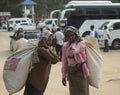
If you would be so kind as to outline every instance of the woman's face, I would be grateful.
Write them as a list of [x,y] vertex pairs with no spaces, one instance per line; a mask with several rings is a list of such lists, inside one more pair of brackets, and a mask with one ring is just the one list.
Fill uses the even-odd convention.
[[67,31],[65,34],[66,40],[70,42],[73,42],[75,39],[75,33],[70,31]]

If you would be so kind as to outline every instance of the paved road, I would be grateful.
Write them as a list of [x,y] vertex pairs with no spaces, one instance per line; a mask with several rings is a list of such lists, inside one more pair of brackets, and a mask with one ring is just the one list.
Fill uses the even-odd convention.
[[[120,50],[110,50],[110,52],[106,53],[105,53],[101,51],[102,55],[103,55],[104,61],[102,75],[101,84],[100,89],[97,89],[90,87],[90,95],[120,95]],[[58,65],[53,65],[52,67],[51,74],[48,86],[47,87],[47,91],[46,89],[45,95],[69,95],[68,89],[68,85],[67,87],[63,87],[61,83],[61,63],[56,64]],[[4,63],[6,59],[12,52],[9,51],[9,44],[10,40],[9,36],[14,33],[12,32],[4,32],[0,31],[0,64],[1,62],[0,67],[0,85],[1,83],[0,91],[0,95],[8,95],[8,93],[5,88],[2,76],[2,74]],[[13,95],[22,95],[23,91],[22,89],[21,91]]]

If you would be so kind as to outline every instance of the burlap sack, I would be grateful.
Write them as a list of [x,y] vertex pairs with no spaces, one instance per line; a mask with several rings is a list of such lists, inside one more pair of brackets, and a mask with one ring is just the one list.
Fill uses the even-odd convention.
[[99,88],[100,84],[102,69],[103,60],[99,47],[98,42],[96,38],[88,37],[84,39],[86,42],[87,48],[86,53],[87,51],[87,59],[88,67],[90,71],[89,84],[94,87],[97,88]]
[[17,92],[23,88],[27,79],[28,74],[31,68],[32,59],[33,53],[36,47],[36,45],[30,44],[30,43],[21,49],[17,51],[12,55],[9,57],[8,58],[5,63],[3,73],[3,79],[7,90],[10,95],[11,95]]

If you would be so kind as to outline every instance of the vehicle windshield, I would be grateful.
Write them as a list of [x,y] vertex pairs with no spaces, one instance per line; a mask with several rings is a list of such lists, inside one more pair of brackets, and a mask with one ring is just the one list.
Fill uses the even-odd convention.
[[[52,20],[48,20],[46,21],[45,22],[46,25],[52,24],[53,21]],[[54,20],[54,23],[57,24],[59,22],[56,20]]]
[[104,26],[107,26],[109,23],[109,21],[106,22],[99,27],[99,29],[104,29]]
[[45,23],[46,25],[51,24],[52,24],[52,20],[47,20],[49,21],[45,21]]

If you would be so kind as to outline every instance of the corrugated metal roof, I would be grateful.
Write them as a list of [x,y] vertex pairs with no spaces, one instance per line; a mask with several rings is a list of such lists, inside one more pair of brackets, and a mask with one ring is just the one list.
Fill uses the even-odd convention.
[[20,4],[24,6],[25,5],[37,5],[37,3],[31,0],[26,0]]

